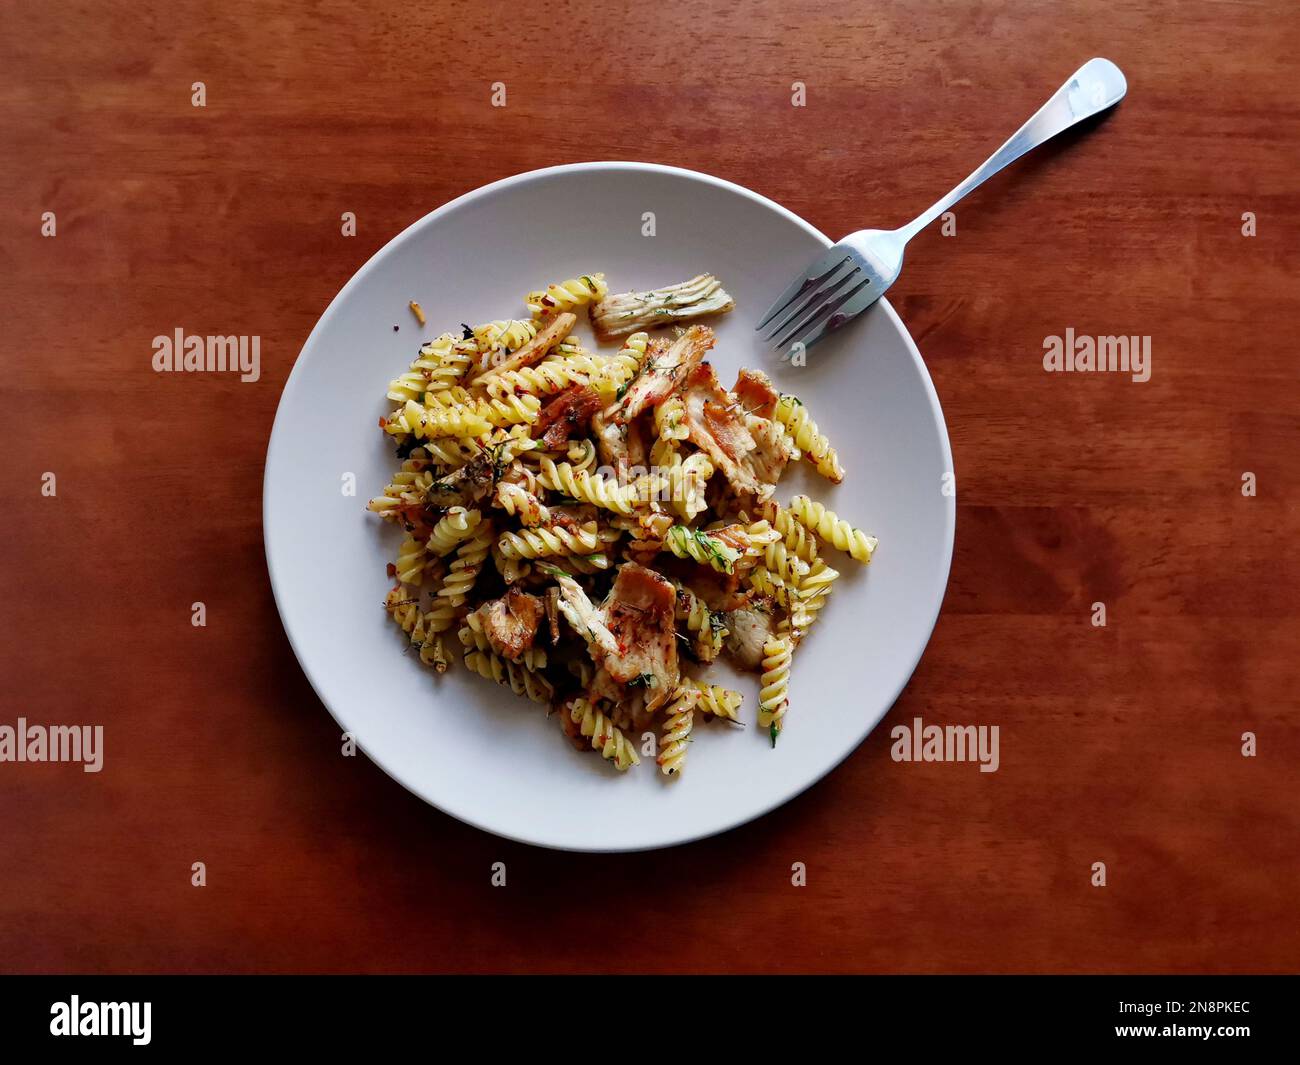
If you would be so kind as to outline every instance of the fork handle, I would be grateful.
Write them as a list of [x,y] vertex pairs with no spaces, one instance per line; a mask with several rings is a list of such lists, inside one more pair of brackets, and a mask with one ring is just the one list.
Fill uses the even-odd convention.
[[1093,58],[1076,71],[1039,110],[988,159],[962,182],[921,215],[895,232],[905,242],[983,182],[1034,148],[1074,125],[1118,103],[1125,95],[1127,87],[1125,77],[1115,64],[1105,58]]

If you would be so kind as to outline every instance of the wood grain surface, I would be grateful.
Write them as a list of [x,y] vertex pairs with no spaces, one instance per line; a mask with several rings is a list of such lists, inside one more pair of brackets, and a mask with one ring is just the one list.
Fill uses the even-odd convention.
[[[1297,20],[1291,3],[1132,2],[600,3],[104,3],[49,0],[0,8],[0,283],[3,287],[0,611],[1,722],[103,723],[105,770],[0,762],[0,969],[13,972],[451,971],[1278,972],[1300,965],[1300,780],[1297,456],[1300,446]],[[655,855],[575,856],[504,843],[425,806],[364,759],[340,759],[338,732],[301,673],[280,626],[266,575],[260,526],[263,455],[282,384],[318,315],[353,272],[394,234],[447,199],[514,172],[581,159],[641,159],[702,169],[769,195],[830,234],[904,222],[968,172],[1087,57],[1111,57],[1129,76],[1129,97],[1109,119],[1022,162],[959,206],[955,236],[926,231],[890,296],[923,351],[948,418],[959,484],[956,552],[946,604],[920,669],[884,724],[829,778],[776,813],[721,837]],[[262,336],[262,380],[153,373],[151,338],[175,329]],[[1001,770],[891,761],[888,727],[920,715],[928,722],[1000,726]],[[1043,372],[1043,338],[1065,331],[1152,337],[1152,379]],[[508,106],[489,106],[494,81],[508,85]],[[191,626],[191,602],[207,603],[207,627]],[[495,861],[507,862],[508,887],[489,885]],[[192,862],[206,862],[208,886],[191,887]],[[807,107],[791,107],[792,82],[807,84]],[[341,212],[356,212],[356,237],[340,235]],[[807,863],[807,887],[791,886],[792,863]],[[1257,734],[1258,756],[1242,757],[1242,733]],[[1092,887],[1092,863],[1106,862],[1107,886]],[[1107,604],[1106,628],[1091,625],[1092,603]],[[57,236],[42,237],[42,213],[55,212]]]

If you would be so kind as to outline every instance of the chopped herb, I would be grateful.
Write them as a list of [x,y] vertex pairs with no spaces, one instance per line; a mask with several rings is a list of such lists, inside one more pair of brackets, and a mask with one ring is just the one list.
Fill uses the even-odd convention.
[[770,725],[769,731],[772,747],[775,748],[777,738],[779,734],[779,730],[776,722],[774,720]]
[[473,329],[468,325],[462,322],[461,325],[463,332],[462,340],[470,340],[475,339],[475,335]]
[[643,673],[627,682],[627,687],[642,687],[653,688],[658,684],[657,679],[653,674],[647,673]]

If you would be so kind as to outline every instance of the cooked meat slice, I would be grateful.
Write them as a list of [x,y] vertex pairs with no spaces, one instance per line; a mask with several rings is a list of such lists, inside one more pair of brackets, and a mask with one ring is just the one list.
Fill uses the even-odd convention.
[[672,583],[655,571],[634,563],[626,563],[620,569],[603,610],[606,622],[617,644],[616,651],[605,655],[601,664],[614,681],[645,689],[647,708],[653,711],[668,698],[680,679],[674,624],[676,591]]
[[760,611],[750,607],[731,611],[726,616],[726,623],[730,633],[726,642],[727,649],[741,668],[748,670],[757,670],[761,664],[764,643],[774,632],[771,611]]
[[576,324],[576,316],[566,312],[558,315],[531,340],[499,364],[490,367],[483,373],[474,378],[473,385],[482,385],[498,374],[530,366],[541,360],[551,349],[565,339]]
[[771,493],[771,487],[760,485],[746,459],[757,445],[743,422],[738,402],[722,389],[711,364],[701,362],[686,379],[684,395],[685,417],[689,440],[706,453],[735,489],[762,497]]
[[628,697],[629,693],[624,685],[615,681],[606,669],[602,667],[596,670],[586,691],[587,699],[596,704],[607,704],[613,706],[621,705]]
[[532,431],[532,436],[540,441],[547,450],[557,450],[566,444],[573,435],[584,435],[592,417],[600,410],[601,401],[595,390],[584,386],[574,386],[561,392],[542,408]]
[[683,576],[682,583],[691,592],[700,598],[712,612],[725,612],[749,606],[751,593],[739,591],[741,580],[739,576],[723,574],[713,569],[693,565],[690,571]]
[[603,414],[598,414],[592,417],[591,426],[592,434],[596,443],[601,464],[617,471],[624,471],[630,466],[626,432],[626,426],[609,423]]
[[482,623],[483,630],[493,650],[502,657],[516,661],[532,647],[544,610],[542,601],[536,596],[512,587],[502,598],[486,602],[475,611]]
[[591,320],[599,337],[605,340],[658,326],[726,312],[734,308],[734,301],[712,274],[701,274],[687,281],[653,290],[609,295],[591,307]]
[[745,425],[755,443],[755,449],[747,457],[747,461],[756,478],[766,484],[775,484],[780,478],[786,466],[794,457],[789,437],[779,422],[754,414],[745,414]]
[[627,460],[629,468],[646,467],[648,460],[647,435],[645,425],[647,419],[643,417],[635,420],[627,424],[625,442],[627,453]]
[[559,588],[552,587],[547,590],[545,602],[545,607],[551,638],[552,645],[558,644],[560,637],[558,604],[559,596]]
[[580,585],[571,576],[553,568],[560,594],[557,606],[574,630],[586,640],[593,659],[598,660],[602,654],[617,653],[618,643],[606,625],[602,613],[590,600]]
[[740,400],[746,412],[770,420],[775,413],[780,397],[767,375],[761,371],[745,368],[739,372],[733,391]]
[[623,397],[606,412],[606,420],[620,424],[626,424],[673,393],[700,363],[704,355],[715,343],[715,334],[709,327],[695,325],[688,328],[674,341],[665,347],[662,342],[651,343],[644,366],[628,387]]

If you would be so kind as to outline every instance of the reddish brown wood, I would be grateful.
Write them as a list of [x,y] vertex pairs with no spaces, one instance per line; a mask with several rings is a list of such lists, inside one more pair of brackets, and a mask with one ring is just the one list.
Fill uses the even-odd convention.
[[[1298,377],[1296,19],[1288,3],[1027,3],[720,4],[712,22],[694,1],[667,0],[625,23],[616,4],[561,0],[537,11],[495,1],[412,5],[150,2],[110,9],[52,0],[0,12],[4,456],[0,720],[97,721],[110,733],[107,771],[0,764],[0,967],[8,971],[1283,971],[1300,964],[1297,601]],[[892,297],[924,351],[950,423],[960,490],[956,557],[945,611],[915,679],[888,720],[999,724],[1003,768],[892,763],[886,726],[823,784],[755,825],[663,855],[575,857],[504,843],[429,809],[364,760],[341,761],[336,732],[286,646],[264,572],[260,505],[263,453],[282,383],[318,314],[355,269],[393,234],[444,200],[505,175],[566,160],[643,158],[708,170],[774,197],[831,234],[907,219],[979,160],[1068,73],[1092,54],[1113,57],[1129,74],[1130,98],[1095,131],[1032,158],[961,205],[957,235],[923,234]],[[176,327],[262,335],[263,380],[254,386],[150,372],[150,338]],[[1066,329],[1152,335],[1155,373],[1148,384],[1042,373],[1042,338]],[[509,888],[489,887],[489,865],[508,862]],[[509,107],[489,107],[491,82],[508,83]],[[208,628],[190,627],[190,602],[207,602]],[[190,887],[192,861],[208,863],[209,887]],[[57,212],[58,238],[41,238],[41,212]],[[1090,887],[1089,866],[1108,863],[1109,887]],[[357,212],[358,236],[339,237],[342,211]],[[808,107],[790,107],[792,81],[807,82]],[[58,473],[58,497],[39,495],[42,472]],[[808,863],[808,887],[789,885],[794,861]],[[1240,756],[1246,730],[1258,733],[1259,757]],[[1109,608],[1108,628],[1088,624],[1096,600]],[[1241,496],[1242,471],[1258,475],[1258,497]],[[207,83],[207,109],[189,105],[197,80]],[[1257,213],[1258,237],[1240,235],[1245,211]]]

